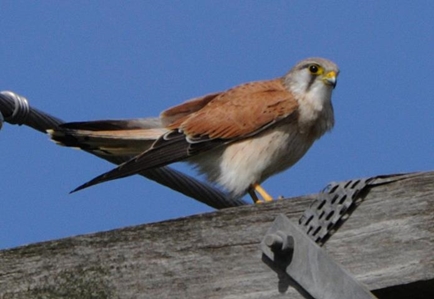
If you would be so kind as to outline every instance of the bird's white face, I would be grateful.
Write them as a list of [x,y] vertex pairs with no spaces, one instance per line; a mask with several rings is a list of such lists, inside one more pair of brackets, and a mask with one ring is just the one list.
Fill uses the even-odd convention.
[[334,124],[333,108],[331,102],[331,95],[333,90],[336,85],[339,72],[337,65],[328,60],[317,58],[311,58],[298,63],[284,78],[285,85],[295,97],[299,104],[299,117],[300,130],[303,131],[305,126],[309,126],[315,123],[318,129],[318,134],[321,135],[332,128]]
[[285,76],[284,81],[287,87],[296,95],[298,95],[299,100],[306,97],[324,101],[330,100],[332,91],[336,85],[339,72],[338,67],[330,61],[319,58],[311,58],[299,63]]

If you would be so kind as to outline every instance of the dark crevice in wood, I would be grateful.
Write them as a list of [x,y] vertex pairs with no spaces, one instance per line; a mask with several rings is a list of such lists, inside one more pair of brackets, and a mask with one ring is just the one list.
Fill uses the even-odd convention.
[[413,282],[408,284],[393,286],[385,288],[372,291],[372,293],[380,299],[434,299],[434,279],[430,280]]

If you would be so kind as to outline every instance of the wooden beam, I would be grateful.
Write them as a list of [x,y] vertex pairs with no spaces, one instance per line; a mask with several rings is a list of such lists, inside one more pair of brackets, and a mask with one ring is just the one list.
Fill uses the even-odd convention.
[[[317,195],[310,195],[258,205],[233,208],[211,213],[157,223],[142,225],[41,243],[0,251],[0,298],[215,298],[283,298],[303,298],[273,271],[261,261],[260,242],[276,215],[282,213],[295,222]],[[331,237],[324,247],[328,254],[354,275],[380,298],[434,298],[434,172],[426,172],[395,182],[373,187],[366,195],[364,201],[345,224]]]

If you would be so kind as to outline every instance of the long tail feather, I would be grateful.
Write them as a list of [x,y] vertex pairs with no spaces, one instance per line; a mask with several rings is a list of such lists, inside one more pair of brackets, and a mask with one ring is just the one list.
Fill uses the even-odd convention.
[[188,149],[190,145],[186,140],[184,135],[176,132],[177,136],[154,148],[152,148],[115,168],[103,174],[98,176],[73,190],[71,193],[96,185],[105,182],[129,176],[151,168],[159,167],[185,159],[189,157]]

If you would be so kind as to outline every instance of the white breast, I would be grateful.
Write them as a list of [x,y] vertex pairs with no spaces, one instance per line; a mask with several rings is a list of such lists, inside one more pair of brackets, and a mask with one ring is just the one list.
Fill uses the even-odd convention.
[[234,143],[226,147],[208,152],[195,157],[191,160],[197,167],[200,172],[205,174],[209,180],[220,185],[236,197],[243,195],[249,186],[255,182],[260,183],[269,177],[290,167],[296,163],[306,152],[314,141],[305,134],[301,134],[297,131],[294,123],[291,123],[267,130],[255,137]]
[[190,159],[196,166],[200,172],[205,174],[210,181],[222,186],[234,197],[242,196],[252,183],[260,183],[269,177],[294,165],[307,151],[316,140],[333,127],[334,122],[333,109],[331,103],[331,88],[326,88],[321,81],[319,85],[314,84],[310,90],[298,99],[299,106],[296,117],[291,121],[281,123],[267,129],[259,134],[247,139],[232,143],[227,146],[201,154]]

